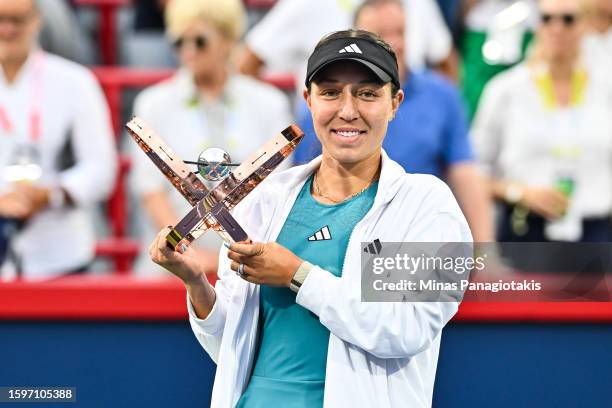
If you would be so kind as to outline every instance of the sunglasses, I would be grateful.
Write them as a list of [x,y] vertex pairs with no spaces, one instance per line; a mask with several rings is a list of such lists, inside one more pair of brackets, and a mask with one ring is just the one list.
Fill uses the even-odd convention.
[[564,26],[569,27],[573,26],[576,22],[579,17],[575,14],[566,13],[560,14],[555,14],[545,13],[540,16],[541,22],[545,25],[550,25],[554,20],[558,20],[562,22]]
[[204,50],[208,44],[208,38],[202,35],[199,35],[194,37],[179,37],[173,41],[173,45],[175,49],[179,50],[187,43],[191,43],[195,46],[198,51]]

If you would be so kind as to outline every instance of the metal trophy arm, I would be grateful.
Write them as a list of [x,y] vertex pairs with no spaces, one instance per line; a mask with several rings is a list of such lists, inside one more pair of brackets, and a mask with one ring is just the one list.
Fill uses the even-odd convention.
[[[171,148],[149,127],[139,117],[134,117],[126,126],[129,133],[147,155],[173,185],[189,202],[194,207],[172,230],[166,237],[167,244],[172,250],[183,249],[200,236],[210,227],[227,243],[250,241],[247,234],[229,211],[245,197],[291,154],[304,135],[300,128],[295,125],[291,125],[269,140],[260,148],[239,165],[232,163],[223,164],[237,167],[213,189],[209,191],[201,180],[194,174]],[[198,165],[202,162],[190,162]]]

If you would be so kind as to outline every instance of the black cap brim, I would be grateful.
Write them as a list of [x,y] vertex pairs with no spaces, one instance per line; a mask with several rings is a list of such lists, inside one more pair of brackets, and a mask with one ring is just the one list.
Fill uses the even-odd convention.
[[323,64],[316,69],[307,80],[307,84],[315,80],[316,76],[320,73],[326,68],[335,63],[345,61],[353,61],[357,62],[361,64],[370,70],[377,78],[380,82],[385,83],[392,82],[392,77],[383,70],[374,64],[368,61],[361,59],[353,57],[349,58],[345,57],[341,57],[329,61]]

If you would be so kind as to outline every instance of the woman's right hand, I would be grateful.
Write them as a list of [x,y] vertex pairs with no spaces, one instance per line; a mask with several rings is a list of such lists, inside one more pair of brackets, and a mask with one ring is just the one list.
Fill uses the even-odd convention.
[[539,215],[550,220],[561,218],[565,213],[569,204],[569,200],[566,195],[554,189],[546,187],[524,187],[522,194],[521,203],[530,210]]
[[200,282],[205,279],[205,263],[198,256],[196,251],[189,247],[184,253],[171,250],[166,244],[166,237],[171,230],[169,226],[160,231],[149,247],[149,254],[153,262],[163,267],[178,277],[187,285],[194,283]]

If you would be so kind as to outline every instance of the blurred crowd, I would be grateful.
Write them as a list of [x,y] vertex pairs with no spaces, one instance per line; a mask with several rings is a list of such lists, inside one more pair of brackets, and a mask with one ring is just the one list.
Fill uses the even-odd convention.
[[[612,0],[128,0],[113,13],[114,65],[124,67],[123,73],[172,70],[167,79],[144,88],[136,97],[124,92],[122,120],[138,114],[185,160],[193,160],[207,147],[220,147],[238,163],[293,121],[305,131],[305,138],[286,166],[305,163],[322,152],[303,95],[306,58],[324,34],[351,27],[372,31],[389,43],[397,54],[405,100],[390,126],[382,148],[409,172],[433,174],[449,183],[469,223],[476,242],[610,242],[612,231]],[[120,242],[137,241],[141,251],[131,254],[129,273],[152,277],[163,273],[148,258],[146,250],[158,229],[176,224],[191,207],[125,134],[111,125],[111,111],[115,109],[90,67],[105,64],[99,45],[109,33],[100,27],[97,8],[78,0],[0,0],[0,280],[51,278],[113,268],[115,264],[100,258],[100,243],[112,235],[107,226],[115,215],[104,204],[125,196],[127,232],[119,237],[115,253],[125,255]],[[216,253],[221,240],[210,232],[196,243],[211,273],[216,272]],[[271,79],[290,76],[294,82],[280,90]],[[120,169],[120,157],[129,158],[130,169],[127,177]]]

